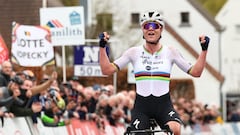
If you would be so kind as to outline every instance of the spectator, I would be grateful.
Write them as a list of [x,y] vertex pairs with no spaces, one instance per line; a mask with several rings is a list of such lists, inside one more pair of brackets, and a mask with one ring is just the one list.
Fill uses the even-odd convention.
[[64,118],[64,119],[68,119],[75,118],[79,119],[80,117],[77,111],[76,110],[77,105],[76,100],[72,99],[70,99],[63,114]]
[[20,94],[20,89],[19,91],[20,84],[21,86],[23,82],[22,81],[18,76],[16,76],[12,78],[9,83],[7,87],[1,87],[0,90],[0,102],[1,112],[3,113],[3,117],[5,115],[10,117],[14,117],[14,114],[9,111],[9,109],[12,105],[14,102],[18,104],[22,104],[23,103],[18,97]]
[[87,115],[88,111],[86,105],[84,103],[85,98],[83,94],[82,93],[78,93],[77,99],[74,99],[72,98],[67,101],[69,101],[67,105],[66,110],[64,112],[64,117],[68,119],[71,118],[76,118],[80,120],[87,120]]
[[115,126],[116,124],[117,118],[114,116],[118,114],[116,113],[120,113],[117,111],[115,111],[120,109],[117,109],[117,96],[115,95],[113,95],[109,97],[107,106],[106,107],[106,111],[105,109],[106,113],[106,117],[110,124],[111,125]]
[[106,117],[107,113],[106,115],[106,108],[108,104],[109,97],[105,94],[101,94],[99,97],[98,104],[97,102],[96,109],[96,113],[100,118],[105,119],[106,119],[107,115]]
[[96,93],[95,92],[91,87],[86,87],[84,90],[83,95],[84,93],[85,99],[85,103],[82,104],[86,105],[89,113],[94,113],[96,110],[96,105],[98,101],[99,100],[95,97],[94,97]]
[[62,126],[69,124],[70,120],[69,122],[69,119],[64,118],[63,111],[59,108],[55,102],[51,102],[51,108],[50,110],[42,111],[41,113],[41,117],[40,117],[44,125],[47,126],[53,127]]
[[105,87],[108,91],[108,95],[110,96],[114,94],[116,94],[114,88],[115,87],[111,84],[106,85]]
[[[65,109],[66,109],[65,104],[66,104],[60,94],[60,90],[58,87],[50,86],[52,87],[48,88],[46,92],[42,92],[38,99],[39,100],[41,100],[41,102],[44,108],[41,112],[40,117],[42,121],[45,126],[53,126],[51,127],[59,126],[63,126],[70,123],[68,114],[64,113],[66,112]],[[69,107],[71,106],[67,106],[67,109],[71,108]]]
[[28,79],[32,81],[34,86],[37,84],[37,80],[34,74],[31,70],[23,70],[22,72],[24,76],[22,76],[26,79]]
[[69,82],[71,83],[72,87],[72,89],[76,91],[77,92],[83,92],[84,88],[82,84],[81,85],[77,76],[73,76]]
[[0,87],[5,86],[5,87],[9,85],[8,84],[10,81],[13,70],[12,69],[12,63],[8,61],[4,61],[1,66],[0,77]]
[[76,110],[79,116],[79,119],[82,120],[87,120],[88,118],[87,119],[87,115],[89,112],[87,106],[85,103],[85,98],[84,94],[80,93],[79,92],[77,99],[77,103]]
[[68,102],[68,100],[72,99],[76,99],[76,95],[73,94],[73,91],[71,83],[67,82],[63,83],[62,84],[62,90],[60,87],[61,91],[61,95],[65,101],[67,104]]
[[[47,88],[51,85],[53,81],[57,79],[57,73],[55,72],[53,72],[51,78],[47,81],[42,84],[34,86],[35,87],[24,86],[30,89],[24,90],[22,90],[21,95],[21,99],[23,102],[24,103],[20,105],[18,104],[12,104],[9,109],[10,109],[11,112],[15,114],[13,115],[20,116],[31,116],[35,113],[40,112],[42,108],[42,106],[40,102],[33,102],[33,100],[29,101],[29,97],[30,98],[33,96],[38,94],[42,91],[47,90]],[[31,82],[27,81],[25,81],[29,83]],[[26,79],[28,80],[27,77]],[[25,102],[23,101],[26,100]],[[31,109],[30,107],[31,105]]]
[[234,108],[236,109],[233,109],[229,118],[228,121],[232,122],[236,122],[240,121],[240,109],[238,108]]
[[20,95],[17,97],[22,100],[23,104],[19,105],[20,104],[13,104],[11,108],[13,107],[17,107],[17,108],[19,107],[28,109],[31,108],[30,105],[29,100],[32,96],[31,88],[33,87],[33,81],[29,80],[29,78],[24,80],[23,79],[23,83],[24,84],[20,85],[19,91],[20,89]]

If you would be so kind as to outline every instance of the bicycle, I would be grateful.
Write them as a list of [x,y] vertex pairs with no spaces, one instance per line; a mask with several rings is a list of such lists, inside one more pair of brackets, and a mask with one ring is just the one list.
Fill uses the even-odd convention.
[[129,126],[124,134],[125,135],[135,135],[137,133],[147,133],[149,135],[155,135],[155,133],[159,132],[163,132],[167,134],[168,135],[174,135],[172,131],[168,125],[164,125],[166,126],[162,129],[157,130],[154,128],[158,126],[158,125],[155,119],[151,119],[149,120],[150,124],[150,129],[136,130],[131,130],[131,129]]

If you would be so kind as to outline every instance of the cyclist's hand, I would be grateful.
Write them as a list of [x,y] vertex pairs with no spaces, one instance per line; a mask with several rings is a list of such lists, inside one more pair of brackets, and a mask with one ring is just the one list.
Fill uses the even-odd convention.
[[102,32],[104,33],[100,33],[99,36],[100,41],[99,42],[99,46],[103,48],[105,48],[108,41],[110,37],[107,32]]
[[202,35],[200,36],[199,37],[199,41],[201,45],[203,51],[206,51],[208,49],[209,41],[210,43],[210,38],[207,36]]

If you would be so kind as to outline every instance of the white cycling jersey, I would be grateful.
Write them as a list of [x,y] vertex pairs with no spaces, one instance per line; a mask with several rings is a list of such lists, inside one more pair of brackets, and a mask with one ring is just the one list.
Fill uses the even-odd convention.
[[136,81],[136,91],[138,95],[145,96],[145,97],[151,95],[151,94],[158,97],[159,96],[163,95],[169,92],[169,87],[171,71],[172,67],[174,63],[182,70],[185,72],[188,72],[192,66],[192,64],[185,60],[180,53],[175,48],[166,46],[162,46],[162,48],[157,52],[153,54],[149,53],[145,48],[144,46],[140,46],[136,47],[132,47],[125,51],[122,56],[114,61],[114,62],[119,68],[120,69],[124,68],[130,62],[131,62],[134,68],[134,72]]

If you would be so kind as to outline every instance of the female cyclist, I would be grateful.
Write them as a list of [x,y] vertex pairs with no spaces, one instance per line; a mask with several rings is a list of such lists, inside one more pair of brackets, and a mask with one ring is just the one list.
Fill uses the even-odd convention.
[[167,46],[160,43],[160,41],[164,27],[164,22],[161,14],[156,11],[151,12],[147,12],[142,15],[140,21],[141,28],[143,33],[143,37],[145,40],[145,44],[136,47],[132,47],[125,51],[120,58],[116,59],[112,64],[108,58],[105,47],[110,37],[107,32],[103,32],[100,36],[100,43],[99,41],[100,49],[100,64],[102,73],[106,75],[110,75],[125,67],[129,62],[133,64],[136,83],[136,97],[134,107],[132,111],[132,116],[131,129],[136,130],[141,130],[149,128],[149,119],[155,119],[162,129],[166,123],[175,135],[180,135],[181,131],[181,120],[177,113],[174,109],[170,98],[169,87],[171,71],[173,64],[176,64],[181,70],[194,77],[200,77],[203,71],[206,62],[206,58],[209,41],[210,39],[206,36],[203,35],[199,36],[199,39],[202,50],[195,64],[191,64],[187,61],[183,57],[178,50],[171,46]]

